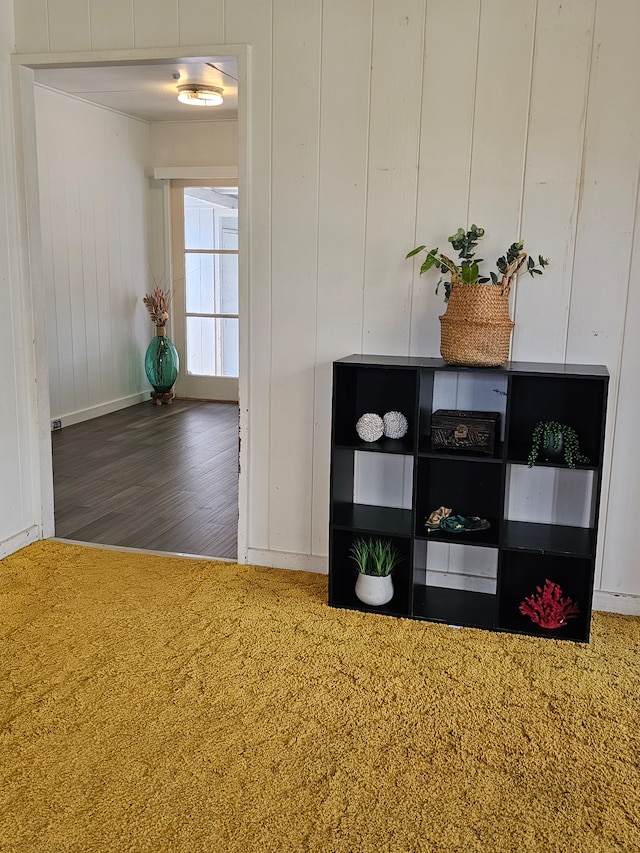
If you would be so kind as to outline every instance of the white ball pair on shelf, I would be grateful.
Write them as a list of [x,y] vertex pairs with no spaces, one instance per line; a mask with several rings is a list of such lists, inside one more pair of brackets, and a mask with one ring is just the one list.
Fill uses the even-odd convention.
[[408,427],[408,422],[406,417],[402,413],[395,411],[390,411],[382,417],[374,413],[366,413],[361,416],[356,424],[356,431],[361,440],[368,442],[374,442],[381,438],[383,435],[388,438],[397,439],[401,438],[407,433]]

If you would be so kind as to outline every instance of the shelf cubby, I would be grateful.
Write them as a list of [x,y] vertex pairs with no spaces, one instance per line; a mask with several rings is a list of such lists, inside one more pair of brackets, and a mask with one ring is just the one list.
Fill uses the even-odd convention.
[[[482,458],[472,459],[465,457],[460,459],[428,457],[420,456],[417,461],[415,490],[416,524],[416,535],[435,539],[497,545],[502,501],[502,467]],[[425,523],[430,514],[441,506],[449,507],[454,515],[477,516],[490,522],[490,528],[467,533],[447,533],[441,530],[427,534]]]
[[407,536],[403,537],[389,535],[380,531],[376,534],[382,538],[390,540],[401,556],[401,561],[393,573],[394,595],[391,601],[382,607],[371,607],[359,601],[355,593],[355,584],[359,573],[351,556],[351,549],[357,538],[367,538],[371,531],[359,529],[347,530],[333,529],[331,539],[331,546],[335,569],[329,580],[329,602],[332,606],[353,609],[359,609],[397,616],[410,616],[410,607],[412,566],[411,538]]
[[456,626],[466,626],[489,629],[496,629],[496,599],[495,595],[471,591],[415,584],[413,595],[413,617],[439,622],[443,622]]
[[[537,554],[518,552],[504,552],[499,585],[497,627],[502,630],[578,641],[588,639],[593,587],[592,560],[569,556],[564,557],[554,554]],[[547,580],[556,585],[562,590],[561,598],[568,598],[578,606],[580,612],[574,617],[568,618],[565,625],[552,629],[541,627],[520,612],[520,606],[525,599],[540,594]]]

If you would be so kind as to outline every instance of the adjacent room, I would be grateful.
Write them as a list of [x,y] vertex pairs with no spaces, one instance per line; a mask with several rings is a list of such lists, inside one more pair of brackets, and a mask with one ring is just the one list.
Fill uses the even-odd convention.
[[[50,68],[35,70],[35,110],[46,311],[46,339],[51,412],[56,536],[82,542],[145,548],[233,559],[237,558],[239,317],[238,310],[237,63],[234,57],[215,57],[208,61]],[[169,340],[178,359],[174,377],[161,396],[145,371],[156,357],[150,348]],[[153,320],[142,301],[157,289],[167,295],[166,316]],[[178,98],[198,84],[221,101],[210,105]]]

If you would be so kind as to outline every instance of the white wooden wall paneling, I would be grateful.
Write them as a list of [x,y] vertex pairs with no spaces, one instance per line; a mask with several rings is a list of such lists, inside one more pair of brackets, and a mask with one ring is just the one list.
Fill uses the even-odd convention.
[[[24,525],[17,538],[23,543],[52,535],[54,528],[53,475],[50,450],[49,395],[46,371],[46,338],[45,315],[36,308],[43,303],[41,240],[36,201],[38,192],[36,157],[37,145],[34,111],[35,96],[32,71],[21,67],[13,75],[15,149],[10,145],[8,150],[16,154],[19,215],[8,223],[7,233],[10,243],[18,247],[16,252],[9,251],[8,266],[13,284],[11,289],[14,294],[21,290],[21,310],[17,313],[11,311],[14,330],[20,325],[22,331],[14,355],[21,371],[23,382],[15,409],[16,423],[20,430],[17,454],[22,482],[19,488],[22,499]],[[31,219],[32,245],[27,245],[19,222]]]
[[583,186],[568,331],[567,356],[569,361],[603,363],[616,375],[620,356],[632,243],[637,188],[636,181],[640,150],[640,112],[629,107],[628,98],[613,96],[628,90],[629,81],[640,77],[640,53],[637,49],[637,35],[640,30],[640,5],[630,0],[598,0],[593,60],[587,118],[588,141],[583,174]]
[[113,347],[119,358],[116,375],[121,383],[118,396],[128,396],[140,390],[141,385],[134,386],[135,377],[141,377],[139,370],[139,359],[145,354],[135,351],[132,345],[136,313],[140,308],[140,303],[143,297],[143,284],[148,278],[149,245],[146,237],[145,218],[147,203],[144,170],[148,155],[149,140],[147,123],[121,118],[122,127],[121,134],[126,143],[120,154],[121,161],[118,168],[119,181],[118,194],[121,198],[128,198],[128,203],[120,206],[120,232],[119,243],[120,249],[118,282],[120,295],[117,318],[117,344]]
[[81,51],[91,49],[89,11],[89,3],[85,0],[48,0],[47,4],[49,35],[49,48],[50,52],[75,51]]
[[133,202],[124,210],[122,240],[123,251],[121,261],[123,292],[122,308],[124,316],[121,326],[121,333],[124,340],[121,346],[121,354],[124,362],[123,373],[126,378],[126,394],[129,395],[140,389],[141,374],[138,367],[145,353],[134,350],[135,317],[141,306],[143,283],[148,280],[148,266],[151,255],[146,227],[147,193],[146,180],[142,166],[148,162],[149,139],[148,126],[145,122],[129,122],[127,128],[129,139],[129,147],[135,156],[128,161],[127,169],[121,169],[123,178],[133,195]]
[[[584,141],[584,121],[587,101],[594,7],[593,3],[561,3],[554,0],[538,0],[536,34],[533,55],[530,114],[526,144],[520,235],[525,241],[525,247],[535,259],[540,254],[550,258],[551,263],[542,277],[521,276],[512,297],[512,315],[516,322],[512,343],[512,358],[522,360],[565,361],[566,329],[571,295],[573,255]],[[509,518],[589,525],[591,502],[590,478],[584,488],[575,488],[582,480],[564,477],[564,472],[537,472],[515,465],[511,470]],[[556,70],[563,58],[568,58],[566,72],[559,76]],[[553,480],[551,492],[548,484],[539,492],[537,479]]]
[[[456,42],[464,48],[456,52],[455,75],[451,77],[450,5],[445,0],[427,3],[425,35],[418,188],[415,245],[426,244],[428,248],[436,246],[447,255],[453,253],[446,238],[466,222],[468,205],[478,58],[477,52],[480,6],[479,0],[465,0],[458,11]],[[435,288],[440,276],[436,269],[420,277],[419,268],[425,256],[421,253],[415,261],[411,341],[411,354],[438,357],[440,353],[440,316],[446,309],[443,287],[436,295]],[[435,389],[434,408],[463,406],[458,400],[458,378],[451,373]],[[440,552],[441,565],[446,567],[450,549],[446,546]]]
[[132,0],[134,12],[134,47],[139,48],[146,48],[161,47],[179,44],[179,29],[177,0]]
[[67,253],[65,275],[65,280],[60,280],[61,289],[66,290],[69,312],[71,360],[61,367],[67,370],[72,383],[73,395],[72,412],[88,408],[89,392],[87,370],[87,348],[90,344],[85,311],[85,301],[84,280],[82,274],[82,245],[79,238],[82,232],[81,221],[82,190],[78,181],[79,174],[78,165],[86,156],[82,143],[82,132],[71,134],[62,153],[65,163],[65,208],[63,215]]
[[[30,306],[20,286],[22,272],[18,236],[18,212],[17,183],[11,167],[14,151],[12,123],[3,119],[0,123],[0,258],[0,289],[4,314],[3,335],[3,404],[0,410],[0,439],[2,446],[0,463],[0,554],[7,554],[2,543],[20,531],[22,540],[14,549],[28,543],[26,529],[33,526],[34,510],[39,501],[36,461],[33,456],[35,441],[35,410],[32,352],[28,346],[31,342],[33,325],[30,317],[25,316]],[[0,58],[0,99],[7,98],[12,89],[9,63]],[[5,10],[0,8],[0,27],[4,27]],[[0,49],[6,49],[4,34],[0,34]],[[32,539],[37,536],[33,529],[30,534]]]
[[[109,356],[103,364],[103,390],[107,390],[107,399],[113,399],[117,393],[116,389],[119,377],[120,357],[119,347],[120,339],[119,323],[121,318],[117,309],[121,301],[121,237],[122,231],[121,218],[124,214],[122,198],[116,188],[120,186],[122,160],[117,145],[107,145],[102,150],[102,157],[105,163],[104,210],[106,221],[106,263],[105,278],[108,283],[110,299],[109,303],[116,310],[110,311],[107,324]],[[109,127],[104,138],[115,137],[114,129]],[[115,115],[117,126],[120,117]]]
[[[488,270],[494,268],[494,262],[518,236],[521,208],[522,182],[525,160],[536,0],[521,0],[517,3],[506,4],[498,0],[484,0],[481,6],[476,97],[473,132],[468,223],[474,223],[486,229],[478,255],[486,260]],[[497,40],[496,33],[503,33]]]
[[208,122],[182,121],[155,123],[150,126],[151,142],[151,161],[154,167],[170,166],[174,167],[200,165],[236,165],[238,142],[238,124],[235,120],[223,121],[217,120]]
[[87,365],[86,369],[88,385],[87,406],[95,406],[105,402],[102,396],[101,377],[102,366],[99,351],[100,329],[102,323],[103,301],[98,282],[96,243],[97,239],[96,226],[96,208],[95,165],[92,158],[84,157],[78,164],[77,178],[79,185],[83,187],[81,216],[82,270],[83,293],[85,317],[85,326],[87,330]]
[[148,156],[148,125],[38,87],[37,94],[40,155],[44,275],[50,279],[53,298],[47,306],[50,329],[48,343],[52,418],[73,414],[139,393],[147,387],[140,364],[147,334],[135,320],[143,310],[141,300],[146,287],[148,248],[146,217],[148,194],[143,168]]
[[[565,358],[566,332],[571,294],[576,225],[579,199],[595,0],[539,0],[529,127],[527,145],[521,233],[525,246],[535,259],[541,254],[551,260],[543,276],[522,275],[515,289],[512,316],[516,323],[512,341],[512,359],[563,362]],[[539,358],[542,347],[545,359]]]
[[[392,5],[374,5],[365,254],[362,353],[409,354],[412,284],[412,272],[402,250],[408,235],[414,231],[419,129],[419,108],[422,79],[422,55],[424,28],[424,0],[403,0]],[[380,502],[402,507],[411,478],[411,471],[405,463],[392,483],[384,477],[390,466],[373,462],[365,454],[357,456],[354,478],[354,492],[358,500],[368,491],[373,494],[371,478],[378,471]]]
[[52,411],[75,411],[75,393],[72,370],[73,358],[73,336],[71,316],[71,296],[69,282],[69,259],[68,236],[66,218],[66,205],[67,187],[66,164],[64,158],[66,130],[58,125],[55,133],[48,137],[48,144],[55,146],[55,157],[50,160],[50,181],[52,206],[51,217],[51,244],[53,252],[53,264],[50,273],[53,277],[53,287],[55,294],[55,320],[57,332],[57,351],[48,353],[51,360],[57,358],[60,381],[60,396],[57,401],[52,398]]
[[392,4],[374,5],[368,177],[366,220],[365,276],[362,353],[408,354],[409,348],[412,284],[411,267],[402,254],[408,235],[414,232],[420,97],[421,92],[424,19],[424,0],[401,0]]
[[107,3],[102,0],[89,0],[91,39],[91,50],[124,49],[134,47],[134,5],[131,0],[111,0]]
[[[340,0],[326,0],[323,4],[322,58],[321,63],[322,93],[320,123],[320,168],[319,193],[317,325],[322,332],[316,339],[315,374],[313,471],[312,554],[327,554],[329,519],[329,481],[332,381],[332,361],[360,350],[362,331],[362,304],[368,141],[373,0],[355,0],[347,4]],[[345,68],[349,69],[349,86],[344,85]]]
[[[60,384],[58,352],[58,326],[56,316],[56,291],[54,285],[55,268],[53,251],[52,228],[53,210],[50,160],[53,154],[54,144],[53,132],[51,142],[40,154],[38,162],[38,172],[40,203],[40,218],[42,241],[42,268],[44,305],[34,305],[34,311],[44,312],[46,319],[46,346],[48,365],[49,396],[51,401],[60,399]],[[50,121],[49,112],[52,108],[51,99],[44,95],[39,87],[34,87],[35,113],[40,120],[41,133],[47,127]]]
[[[404,242],[398,248],[401,257],[417,245],[426,244],[428,248],[437,247],[446,254],[451,248],[446,239],[459,227],[466,224],[476,83],[477,51],[480,0],[460,0],[456,14],[456,44],[462,48],[455,51],[455,62],[452,62],[451,23],[451,5],[449,0],[429,0],[426,10],[424,58],[420,129],[419,167],[415,234],[407,232],[411,245]],[[434,290],[439,277],[437,269],[419,277],[419,270],[425,256],[421,253],[414,262],[410,352],[413,356],[440,357],[440,316],[446,308],[443,289],[436,295]],[[410,261],[404,261],[410,271]]]
[[320,9],[315,0],[274,0],[273,128],[272,297],[270,460],[269,544],[275,550],[310,553],[314,379],[316,335],[317,243],[318,202],[319,68],[321,26]]
[[48,21],[47,0],[20,0],[20,2],[14,2],[15,27],[16,39],[16,51],[23,52],[46,53],[50,51]]
[[225,0],[178,0],[179,39],[178,43],[183,46],[209,44],[222,44],[225,40]]
[[251,43],[251,91],[245,95],[250,98],[251,125],[248,131],[250,135],[249,194],[246,199],[254,226],[250,230],[250,298],[248,324],[243,333],[248,337],[250,347],[246,381],[248,412],[244,412],[251,420],[245,433],[240,436],[241,442],[248,444],[247,463],[249,471],[248,520],[251,547],[265,551],[269,546],[270,457],[270,426],[269,415],[271,394],[272,262],[271,234],[272,230],[272,89],[273,81],[272,58],[272,2],[256,4],[251,0],[238,0],[227,4],[225,16],[226,36],[229,43]]
[[640,421],[640,384],[638,367],[640,363],[640,337],[637,332],[640,325],[640,250],[640,198],[636,206],[633,254],[627,305],[615,422],[615,441],[612,452],[608,499],[609,512],[606,521],[606,537],[603,543],[602,573],[597,587],[615,593],[623,592],[640,596],[640,572],[638,568],[638,528],[631,518],[640,504],[640,479],[638,475],[638,425]]
[[[95,223],[96,277],[96,286],[100,296],[102,308],[101,319],[97,329],[97,340],[100,368],[100,392],[103,400],[113,399],[115,392],[112,382],[112,372],[111,368],[112,313],[104,310],[104,304],[110,305],[112,301],[110,266],[110,231],[113,227],[107,202],[110,182],[112,177],[108,162],[109,155],[100,149],[100,162],[95,179],[95,207],[94,211]],[[108,116],[101,115],[91,124],[100,136],[106,138],[111,135],[111,130],[107,122]]]
[[583,181],[567,339],[567,362],[605,363],[612,375],[609,398],[608,431],[601,510],[603,521],[598,547],[599,554],[596,587],[600,586],[606,553],[607,587],[614,589],[626,586],[637,587],[634,561],[638,546],[629,553],[622,549],[608,527],[608,520],[630,511],[619,488],[609,494],[609,473],[614,433],[616,454],[626,453],[635,458],[636,441],[626,447],[618,441],[619,415],[619,383],[626,309],[630,285],[630,269],[633,245],[633,224],[637,201],[637,177],[640,158],[640,114],[629,106],[627,99],[619,96],[640,73],[640,55],[637,50],[637,34],[640,29],[640,6],[630,0],[597,3],[589,102],[587,113],[587,144],[583,169]]

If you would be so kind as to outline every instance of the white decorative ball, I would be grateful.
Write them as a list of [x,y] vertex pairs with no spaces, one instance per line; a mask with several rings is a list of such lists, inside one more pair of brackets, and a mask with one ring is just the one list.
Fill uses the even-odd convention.
[[384,435],[389,438],[398,439],[406,435],[408,428],[408,423],[407,418],[401,413],[396,411],[392,411],[385,414],[383,418]]
[[356,431],[361,440],[368,442],[372,442],[376,441],[384,435],[384,427],[383,420],[379,415],[372,413],[365,413],[359,419],[356,424]]

